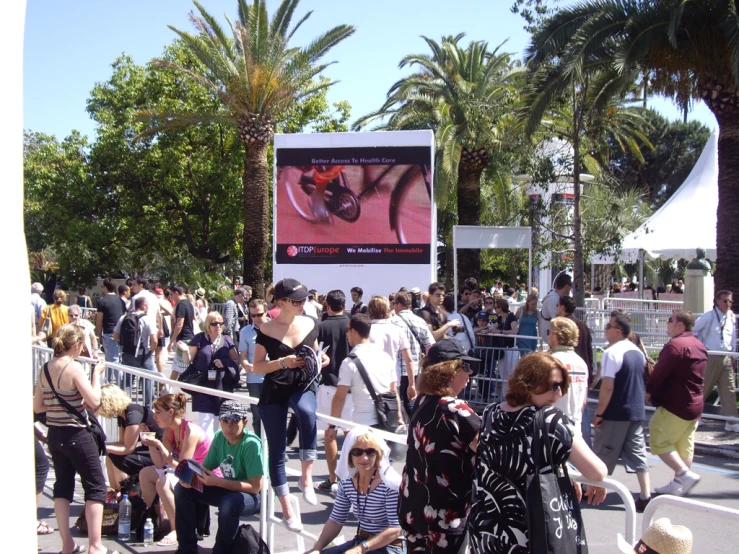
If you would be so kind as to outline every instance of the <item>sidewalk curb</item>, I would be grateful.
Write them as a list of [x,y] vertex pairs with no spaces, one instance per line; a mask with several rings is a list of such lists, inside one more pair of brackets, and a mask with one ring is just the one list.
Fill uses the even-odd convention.
[[706,455],[722,457],[734,459],[739,459],[739,449],[734,447],[717,445],[709,443],[696,441],[694,445],[695,453]]

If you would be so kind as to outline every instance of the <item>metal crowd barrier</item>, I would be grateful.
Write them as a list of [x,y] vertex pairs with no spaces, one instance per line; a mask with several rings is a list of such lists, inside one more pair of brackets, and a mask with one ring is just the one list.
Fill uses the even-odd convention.
[[[726,519],[733,520],[739,524],[739,510],[683,497],[678,497],[670,495],[660,495],[653,499],[646,507],[643,514],[642,523],[642,535],[645,533],[654,520],[655,512],[660,508],[664,506],[671,506],[683,508],[691,511],[708,514]],[[634,539],[625,538],[632,545],[637,541]]]

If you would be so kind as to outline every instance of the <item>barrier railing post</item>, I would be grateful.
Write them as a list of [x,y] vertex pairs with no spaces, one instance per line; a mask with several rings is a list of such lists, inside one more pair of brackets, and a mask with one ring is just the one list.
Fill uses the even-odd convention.
[[582,483],[616,492],[623,500],[625,512],[625,532],[624,537],[630,544],[634,544],[636,541],[635,535],[636,531],[636,511],[635,504],[630,491],[621,483],[610,478],[607,478],[599,482],[592,481],[586,478],[575,470],[570,469],[569,472],[572,479]]

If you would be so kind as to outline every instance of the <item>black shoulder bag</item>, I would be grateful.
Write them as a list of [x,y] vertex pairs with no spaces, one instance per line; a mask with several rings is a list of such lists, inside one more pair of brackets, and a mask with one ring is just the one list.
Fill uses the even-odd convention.
[[588,554],[588,549],[579,504],[565,464],[557,467],[552,466],[552,473],[541,474],[541,446],[539,435],[543,437],[550,464],[552,463],[552,448],[545,422],[543,410],[537,410],[533,426],[532,456],[535,470],[532,475],[527,476],[526,505],[529,540],[529,553],[534,554]]
[[399,424],[398,414],[399,410],[398,399],[396,393],[390,392],[382,394],[378,396],[369,378],[365,368],[361,361],[356,354],[350,354],[350,357],[354,362],[373,400],[379,423],[383,430],[395,432]]
[[87,416],[85,419],[80,412],[72,406],[58,394],[52,382],[47,362],[44,366],[45,375],[52,391],[59,401],[62,406],[66,409],[69,414],[77,418],[92,435],[96,442],[98,447],[99,455],[104,457],[107,453],[106,442],[107,438],[103,429],[92,410],[85,408]]

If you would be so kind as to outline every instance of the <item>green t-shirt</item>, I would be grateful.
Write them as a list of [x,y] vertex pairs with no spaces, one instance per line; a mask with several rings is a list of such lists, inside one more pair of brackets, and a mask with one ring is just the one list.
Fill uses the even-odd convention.
[[263,476],[264,472],[262,461],[261,443],[258,437],[253,433],[244,428],[242,440],[236,445],[230,445],[220,430],[216,432],[203,464],[208,469],[220,468],[224,478],[229,480],[246,481],[251,478]]

